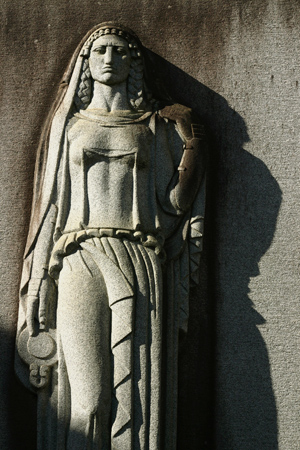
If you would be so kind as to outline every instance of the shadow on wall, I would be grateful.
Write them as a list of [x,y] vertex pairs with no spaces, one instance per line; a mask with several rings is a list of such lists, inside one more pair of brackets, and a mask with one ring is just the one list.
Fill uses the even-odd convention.
[[178,450],[214,448],[225,450],[241,449],[254,450],[258,448],[277,449],[277,413],[270,372],[270,367],[267,348],[257,326],[265,322],[263,317],[253,309],[253,305],[248,295],[250,278],[259,275],[258,263],[271,244],[274,234],[281,201],[281,192],[278,184],[264,163],[243,149],[244,143],[250,141],[244,120],[228,104],[225,99],[159,56],[149,51],[149,57],[158,73],[152,73],[151,77],[163,80],[170,96],[175,101],[192,107],[203,121],[211,135],[206,222],[201,287],[191,295],[189,330],[179,361],[179,378],[181,385],[179,392]]

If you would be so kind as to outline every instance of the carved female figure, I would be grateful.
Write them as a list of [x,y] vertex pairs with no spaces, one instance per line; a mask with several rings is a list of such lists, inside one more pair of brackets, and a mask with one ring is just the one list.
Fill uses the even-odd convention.
[[91,30],[79,46],[66,72],[41,140],[36,170],[32,216],[25,257],[22,284],[17,346],[19,355],[16,360],[17,371],[22,380],[38,393],[38,440],[40,449],[153,449],[176,449],[176,383],[178,330],[185,329],[188,316],[188,297],[190,281],[196,279],[203,227],[205,137],[201,126],[192,121],[191,110],[180,105],[163,105],[155,101],[145,82],[142,45],[134,33],[121,25],[109,22],[100,25]]

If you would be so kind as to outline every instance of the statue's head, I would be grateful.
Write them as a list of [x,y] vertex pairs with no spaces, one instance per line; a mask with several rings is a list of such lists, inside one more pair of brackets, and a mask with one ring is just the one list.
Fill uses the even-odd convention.
[[133,110],[142,110],[145,106],[146,100],[146,89],[144,84],[143,67],[142,46],[138,38],[133,31],[121,25],[109,22],[100,25],[89,37],[82,48],[81,55],[84,59],[79,82],[77,88],[75,102],[77,108],[85,109],[91,101],[94,80],[109,85],[121,83],[127,80],[127,92],[129,103]]
[[108,86],[117,85],[126,81],[129,75],[132,60],[128,42],[120,36],[113,34],[108,34],[99,37],[94,41],[90,50],[89,65],[92,79],[96,82],[108,85]]

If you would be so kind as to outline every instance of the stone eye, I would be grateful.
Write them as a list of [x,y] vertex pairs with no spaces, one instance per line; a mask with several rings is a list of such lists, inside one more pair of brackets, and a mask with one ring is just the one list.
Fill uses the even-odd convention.
[[106,47],[102,46],[103,47],[99,47],[93,50],[99,54],[104,55],[106,51]]

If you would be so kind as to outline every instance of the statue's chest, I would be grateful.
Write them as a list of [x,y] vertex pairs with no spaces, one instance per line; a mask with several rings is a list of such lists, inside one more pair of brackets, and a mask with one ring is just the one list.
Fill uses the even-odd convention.
[[98,161],[120,160],[120,163],[123,157],[132,160],[130,165],[133,165],[134,160],[138,159],[141,165],[148,165],[149,161],[153,135],[149,128],[143,124],[131,124],[116,126],[103,126],[96,122],[92,122],[85,120],[79,120],[68,130],[68,136],[70,147],[70,160],[77,164],[81,164],[85,160],[89,160],[90,163],[94,164]]

